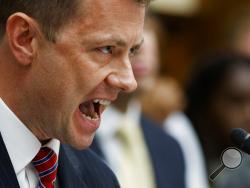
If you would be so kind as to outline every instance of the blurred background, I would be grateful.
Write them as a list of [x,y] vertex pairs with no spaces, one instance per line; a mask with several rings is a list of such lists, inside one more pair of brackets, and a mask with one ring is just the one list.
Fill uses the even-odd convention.
[[[156,13],[165,26],[166,36],[166,47],[164,57],[164,70],[161,71],[170,75],[176,78],[180,84],[184,86],[188,78],[193,65],[199,59],[219,51],[225,51],[230,49],[236,49],[242,53],[250,55],[250,5],[249,0],[199,0],[155,0],[151,5],[151,10]],[[246,44],[236,44],[242,41],[245,41]]]
[[[250,38],[250,0],[174,0],[156,0],[151,4],[150,11],[153,12],[164,27],[164,36],[160,41],[161,57],[160,75],[169,77],[175,80],[180,89],[178,92],[178,96],[181,90],[185,99],[182,103],[184,107],[178,109],[184,111],[191,123],[199,139],[204,154],[204,158],[208,175],[212,173],[220,163],[221,152],[227,147],[233,146],[229,137],[231,128],[240,127],[250,131],[250,80],[249,76]],[[249,177],[250,165],[248,161],[249,156],[244,156],[242,165],[239,169],[231,170],[226,169],[214,182],[209,182],[211,187],[238,187],[242,188],[246,187],[250,187],[250,182],[242,180]],[[241,68],[237,68],[238,62],[247,61],[246,65]],[[232,66],[222,64],[236,64]],[[177,95],[175,90],[173,95]],[[235,56],[233,57],[225,57],[226,56]]]

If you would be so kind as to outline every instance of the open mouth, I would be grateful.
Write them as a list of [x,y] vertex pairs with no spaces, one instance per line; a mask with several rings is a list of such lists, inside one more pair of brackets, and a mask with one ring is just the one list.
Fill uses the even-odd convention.
[[96,121],[100,119],[102,113],[105,109],[110,103],[110,101],[108,100],[96,99],[94,100],[87,101],[85,102],[80,104],[79,107],[80,110],[83,116],[84,117],[90,120],[92,120]]

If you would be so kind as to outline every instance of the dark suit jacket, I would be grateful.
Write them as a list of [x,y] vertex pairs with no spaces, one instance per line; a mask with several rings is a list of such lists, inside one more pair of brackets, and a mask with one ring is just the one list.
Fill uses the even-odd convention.
[[[141,126],[142,130],[145,140],[146,145],[147,145],[151,160],[154,171],[157,188],[185,188],[185,179],[184,177],[185,173],[184,160],[183,155],[181,149],[179,145],[173,138],[168,135],[155,123],[151,120],[145,117],[141,117]],[[95,138],[93,143],[91,147],[97,154],[105,159],[101,149],[98,143],[98,138]]]
[[[91,151],[89,149],[85,150],[76,150],[69,146],[61,144],[59,156],[59,162],[57,180],[60,188],[118,188],[119,184],[111,170]],[[19,188],[19,186],[14,169],[11,162],[4,143],[0,133],[0,188]]]

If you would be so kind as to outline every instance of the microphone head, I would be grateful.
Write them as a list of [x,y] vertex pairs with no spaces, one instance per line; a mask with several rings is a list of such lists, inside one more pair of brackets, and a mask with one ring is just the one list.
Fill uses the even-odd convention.
[[230,136],[232,141],[233,141],[233,143],[240,147],[245,140],[245,138],[246,138],[248,134],[244,129],[238,128],[234,128],[232,131]]
[[250,154],[250,137],[247,137],[247,138],[243,144],[241,149],[243,149],[241,150],[247,153]]
[[231,139],[236,146],[243,151],[249,154],[250,154],[250,136],[244,129],[238,128],[236,128],[232,130],[231,135]]

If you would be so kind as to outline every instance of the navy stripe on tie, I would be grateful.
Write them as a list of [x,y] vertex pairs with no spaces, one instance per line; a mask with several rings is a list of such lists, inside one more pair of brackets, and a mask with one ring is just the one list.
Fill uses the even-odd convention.
[[57,169],[58,165],[58,163],[55,163],[51,168],[47,170],[40,173],[39,174],[40,177],[42,177],[46,176],[51,173],[55,171]]
[[46,188],[40,180],[39,181],[39,188]]

